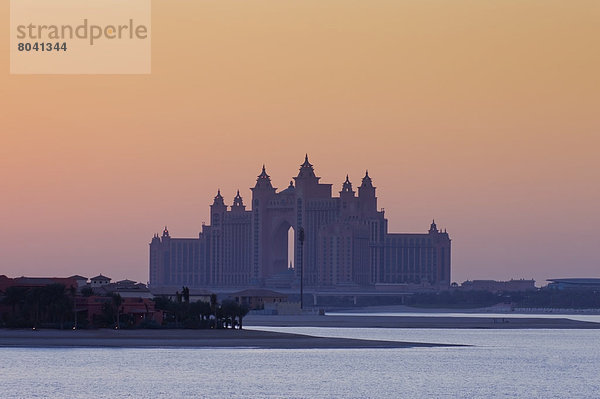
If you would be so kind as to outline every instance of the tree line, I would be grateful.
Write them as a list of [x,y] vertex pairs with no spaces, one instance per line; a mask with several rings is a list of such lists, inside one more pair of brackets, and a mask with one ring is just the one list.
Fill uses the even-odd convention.
[[74,300],[77,290],[73,287],[66,289],[64,285],[60,284],[52,284],[44,286],[28,288],[26,287],[13,286],[6,289],[2,303],[11,309],[8,315],[4,314],[1,321],[4,326],[11,327],[25,327],[34,328],[42,326],[57,328],[64,328],[67,324],[71,324],[74,318]]
[[162,310],[164,314],[164,319],[163,326],[177,328],[237,328],[241,329],[243,325],[243,319],[249,311],[249,307],[244,304],[238,304],[236,301],[228,299],[218,303],[216,294],[212,294],[210,298],[210,302],[196,301],[198,302],[190,302],[188,287],[183,287],[181,293],[176,291],[175,300],[169,298],[159,297],[155,298],[155,306],[157,310]]
[[[7,288],[0,302],[5,309],[0,316],[0,326],[12,328],[86,328],[90,327],[113,328],[242,328],[244,316],[249,312],[248,306],[229,300],[223,300],[220,304],[215,294],[211,295],[210,302],[190,302],[189,287],[183,287],[181,292],[177,292],[175,300],[162,297],[154,297],[155,309],[163,312],[164,318],[162,324],[147,319],[136,325],[133,315],[125,314],[123,306],[123,299],[117,292],[107,296],[102,304],[101,314],[90,321],[85,312],[77,311],[76,304],[77,290],[73,287],[66,288],[63,284],[51,284],[39,287],[25,287],[13,286]],[[81,296],[90,296],[94,293],[86,286],[82,291]]]

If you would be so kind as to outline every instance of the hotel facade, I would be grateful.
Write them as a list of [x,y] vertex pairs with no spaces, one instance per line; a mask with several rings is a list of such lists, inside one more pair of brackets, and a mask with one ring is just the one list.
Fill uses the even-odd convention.
[[204,287],[271,287],[283,289],[298,286],[302,274],[304,287],[342,289],[392,289],[410,285],[417,285],[443,289],[449,287],[451,274],[451,241],[447,232],[439,230],[434,221],[425,233],[389,233],[384,211],[377,208],[376,190],[368,173],[363,177],[357,193],[347,175],[338,196],[332,196],[332,184],[322,184],[307,156],[298,173],[284,190],[274,188],[264,166],[252,190],[251,209],[247,210],[239,191],[229,207],[219,191],[210,207],[210,225],[204,225],[197,238],[173,238],[166,227],[161,235],[155,234],[150,244],[150,287],[173,286]]

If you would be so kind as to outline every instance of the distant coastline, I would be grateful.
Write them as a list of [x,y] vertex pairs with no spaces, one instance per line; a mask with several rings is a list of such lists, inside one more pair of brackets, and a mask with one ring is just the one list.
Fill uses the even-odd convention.
[[451,329],[600,329],[600,323],[573,320],[565,318],[521,317],[511,317],[507,315],[484,317],[449,317],[435,315],[429,316],[409,316],[353,315],[350,313],[344,314],[322,316],[316,315],[288,316],[274,316],[250,315],[245,318],[245,325],[255,327],[265,326],[274,327],[332,327],[355,328],[428,328]]
[[354,313],[413,313],[417,312],[422,313],[499,313],[506,314],[508,318],[512,314],[529,314],[533,316],[538,315],[552,314],[559,315],[600,315],[600,308],[568,308],[546,307],[526,307],[513,308],[510,304],[506,305],[501,304],[487,307],[469,307],[459,306],[453,307],[431,306],[394,305],[374,306],[352,307],[328,308],[330,312],[338,312],[350,315]]

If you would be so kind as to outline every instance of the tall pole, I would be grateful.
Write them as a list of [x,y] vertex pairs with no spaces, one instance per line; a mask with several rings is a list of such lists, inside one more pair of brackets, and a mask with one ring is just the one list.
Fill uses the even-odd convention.
[[301,311],[303,308],[303,271],[304,267],[303,260],[303,248],[305,236],[304,233],[304,229],[300,226],[298,237],[301,246],[300,257],[300,305]]

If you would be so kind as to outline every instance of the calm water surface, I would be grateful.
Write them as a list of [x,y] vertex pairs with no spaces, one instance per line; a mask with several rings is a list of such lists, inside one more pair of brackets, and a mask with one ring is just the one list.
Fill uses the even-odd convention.
[[492,330],[406,329],[274,328],[254,328],[263,330],[294,332],[312,335],[410,341],[471,344],[467,347],[399,349],[307,349],[303,350],[257,349],[199,349],[27,348],[0,348],[0,397],[7,398],[486,398],[600,398],[600,330]]
[[512,312],[498,313],[468,312],[414,312],[374,312],[370,313],[352,312],[327,312],[327,316],[377,316],[396,317],[400,316],[421,317],[458,317],[479,318],[483,317],[488,318],[534,318],[569,319],[574,320],[600,323],[600,314],[570,313],[571,314],[557,313],[516,313]]

